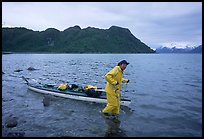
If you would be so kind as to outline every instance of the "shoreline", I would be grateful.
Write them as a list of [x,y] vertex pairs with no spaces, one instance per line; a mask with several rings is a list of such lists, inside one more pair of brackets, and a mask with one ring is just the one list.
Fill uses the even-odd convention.
[[13,54],[159,54],[157,53],[64,53],[50,52],[2,52],[2,55]]
[[13,54],[203,54],[201,53],[63,53],[49,52],[2,52],[2,55],[6,55],[10,54],[8,55]]

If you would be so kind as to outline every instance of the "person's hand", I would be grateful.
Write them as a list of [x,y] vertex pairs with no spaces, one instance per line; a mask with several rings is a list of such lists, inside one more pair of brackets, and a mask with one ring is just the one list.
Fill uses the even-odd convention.
[[120,91],[121,90],[117,89],[115,90],[115,94],[117,98],[120,97]]
[[115,87],[116,90],[120,90],[120,85],[118,83]]
[[119,91],[116,91],[116,95],[118,99],[121,95]]

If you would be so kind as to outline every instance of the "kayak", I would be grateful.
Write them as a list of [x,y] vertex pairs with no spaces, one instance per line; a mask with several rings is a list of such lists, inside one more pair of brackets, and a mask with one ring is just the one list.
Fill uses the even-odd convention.
[[[28,89],[29,89],[35,92],[44,94],[48,94],[60,97],[73,99],[78,100],[93,102],[100,103],[107,103],[107,101],[105,91],[100,91],[100,89],[94,92],[99,94],[101,94],[100,95],[96,97],[92,96],[88,96],[87,94],[83,92],[70,90],[66,90],[62,91],[63,90],[58,90],[57,87],[55,87],[51,85],[28,85]],[[121,96],[120,104],[126,106],[128,106],[131,102],[132,101],[126,98],[122,98]]]
[[[29,89],[35,92],[43,94],[49,94],[55,96],[72,99],[77,100],[93,102],[98,103],[107,103],[106,94],[105,90],[103,89],[97,89],[86,91],[83,89],[82,88],[74,89],[59,90],[57,85],[49,84],[29,84],[27,81],[28,89]],[[123,97],[121,97],[120,100],[120,104],[124,106],[129,106],[129,105],[131,102],[131,100]]]

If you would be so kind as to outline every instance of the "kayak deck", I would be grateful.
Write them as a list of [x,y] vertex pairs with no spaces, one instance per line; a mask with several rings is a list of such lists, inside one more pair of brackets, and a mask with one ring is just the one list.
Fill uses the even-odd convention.
[[[28,88],[33,91],[44,94],[50,94],[56,96],[78,100],[88,101],[92,102],[101,103],[107,103],[106,94],[106,92],[104,91],[98,91],[96,90],[95,92],[100,94],[100,95],[93,97],[88,96],[83,90],[70,90],[72,89],[60,90],[56,87],[58,86],[52,85],[28,85]],[[127,106],[129,105],[131,101],[128,99],[121,97],[121,105]]]

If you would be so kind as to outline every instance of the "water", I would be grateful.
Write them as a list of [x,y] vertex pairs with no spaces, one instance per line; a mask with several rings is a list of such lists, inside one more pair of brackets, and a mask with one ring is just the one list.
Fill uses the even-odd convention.
[[[202,54],[11,54],[2,56],[2,71],[6,74],[2,74],[2,122],[3,132],[24,132],[26,136],[44,136],[48,137],[53,136],[85,136],[87,137],[92,136],[96,137],[105,136],[181,136],[202,136]],[[89,84],[104,88],[105,84],[104,75],[116,65],[121,59],[125,59],[130,63],[126,69],[123,77],[129,79],[130,83],[122,85],[122,94],[132,100],[129,109],[126,107],[121,107],[121,113],[119,118],[119,122],[113,123],[109,120],[105,120],[100,112],[105,106],[105,104],[99,104],[74,100],[51,96],[47,96],[30,91],[20,76],[29,77],[31,82],[52,83],[61,83],[66,82],[84,85]],[[5,128],[5,121],[10,115],[17,117],[18,125],[13,128]],[[48,97],[50,101],[49,106],[44,106],[42,102],[45,97]],[[27,67],[33,67],[39,70],[29,71]],[[23,70],[19,72],[13,72],[18,69]]]

